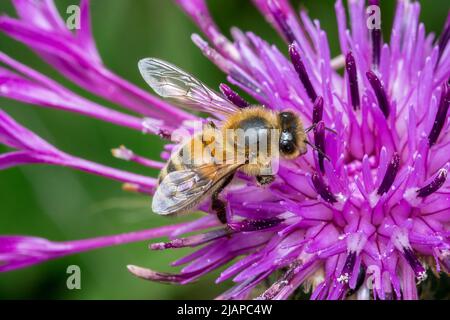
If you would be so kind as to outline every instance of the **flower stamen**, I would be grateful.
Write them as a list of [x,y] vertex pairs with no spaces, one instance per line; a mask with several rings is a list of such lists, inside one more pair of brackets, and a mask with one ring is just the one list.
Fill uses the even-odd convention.
[[406,229],[396,229],[393,233],[391,237],[392,241],[395,246],[402,254],[405,259],[411,267],[414,272],[419,284],[427,278],[426,270],[420,262],[411,247],[408,237],[408,233]]
[[446,120],[446,116],[450,105],[450,92],[448,83],[444,83],[442,86],[442,91],[439,106],[436,115],[434,123],[430,133],[428,137],[430,147],[435,144],[441,132]]
[[348,78],[350,94],[351,104],[354,110],[358,110],[360,107],[360,100],[358,84],[356,64],[352,53],[350,52],[349,52],[346,57],[345,65]]
[[[347,257],[340,275],[337,279],[338,282],[342,284],[349,284],[353,290],[356,285],[357,279],[352,279],[353,275],[358,256],[366,244],[367,238],[363,232],[351,233],[353,234],[348,235],[347,240]],[[357,264],[360,265],[360,263]]]
[[221,228],[204,233],[184,238],[175,239],[167,242],[154,243],[150,245],[150,249],[155,250],[163,250],[173,248],[195,247],[222,237],[229,235],[234,232],[228,228]]
[[327,186],[321,177],[316,173],[315,172],[312,176],[312,181],[314,186],[316,190],[322,198],[326,201],[330,203],[336,203],[337,201],[336,197],[333,194],[330,190],[329,186]]
[[121,159],[127,161],[132,161],[147,167],[158,169],[162,169],[164,167],[164,163],[157,161],[156,161],[137,155],[131,150],[127,148],[123,145],[122,144],[119,148],[115,148],[111,150],[112,154],[115,158]]
[[403,255],[406,260],[413,270],[418,281],[419,284],[427,278],[426,270],[425,269],[416,256],[411,248],[403,248]]
[[390,112],[390,107],[385,89],[379,78],[376,76],[374,72],[370,71],[369,70],[366,74],[368,80],[371,85],[373,90],[374,90],[378,103],[378,105],[381,110],[386,118],[389,116]]
[[128,182],[122,184],[122,190],[127,192],[140,193],[149,194],[153,194],[154,190],[150,188],[147,188],[138,184],[134,183],[128,183]]
[[313,110],[313,124],[317,124],[318,123],[322,120],[323,114],[323,107],[324,101],[322,97],[320,96],[318,96],[314,103]]
[[281,290],[287,286],[295,275],[296,275],[297,271],[302,265],[301,261],[297,260],[293,262],[292,262],[288,269],[281,278],[277,281],[268,289],[260,296],[256,299],[261,300],[271,300],[275,298],[280,292]]
[[337,279],[338,282],[343,284],[347,284],[348,283],[352,273],[356,259],[356,253],[354,252],[350,252],[347,256],[343,269],[340,276]]
[[446,23],[444,29],[444,30],[441,35],[438,42],[439,51],[438,55],[438,59],[436,64],[436,68],[438,67],[440,60],[448,43],[448,42],[450,39],[450,15],[449,15],[446,21]]
[[378,68],[380,60],[381,44],[381,30],[377,28],[375,28],[371,30],[372,51],[372,64],[374,68]]
[[324,163],[325,143],[325,126],[323,121],[320,121],[314,128],[314,142],[317,149],[321,151],[320,153],[318,150],[318,156],[319,166],[322,173],[324,172]]
[[[370,36],[372,44],[372,64],[374,68],[378,68],[380,60],[381,42],[381,28],[377,27],[371,30]],[[379,0],[369,0],[369,5],[372,6],[379,6]]]
[[282,222],[285,220],[276,217],[272,217],[274,218],[262,219],[248,219],[238,222],[232,222],[227,225],[234,231],[243,232],[260,231],[266,229],[272,228],[277,226]]
[[432,182],[431,182],[427,185],[417,190],[417,197],[421,197],[423,198],[428,196],[435,192],[445,183],[447,176],[447,170],[443,168],[444,169],[440,169],[435,177]]
[[278,2],[275,0],[276,1],[270,0],[272,1],[268,1],[268,7],[275,20],[275,21],[280,28],[284,35],[286,39],[290,44],[294,42],[296,40],[293,32],[287,22],[287,18],[285,14],[280,8]]
[[293,44],[289,46],[289,52],[292,63],[308,95],[308,96],[313,103],[317,100],[317,95],[313,87],[309,77],[306,70],[305,66],[302,60],[299,52],[295,45],[294,46]]
[[250,104],[241,97],[227,85],[223,83],[222,82],[219,86],[219,87],[223,95],[232,103],[237,106],[241,108],[245,108],[249,106]]
[[387,168],[385,175],[381,184],[377,191],[377,194],[381,196],[383,194],[387,192],[388,192],[394,181],[398,171],[400,163],[400,158],[398,154],[399,153],[394,153],[393,157]]

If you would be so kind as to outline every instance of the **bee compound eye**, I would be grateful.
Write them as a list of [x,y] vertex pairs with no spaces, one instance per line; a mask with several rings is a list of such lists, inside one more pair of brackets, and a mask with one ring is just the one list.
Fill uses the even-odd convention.
[[290,154],[294,152],[295,151],[295,147],[293,143],[289,141],[283,140],[281,141],[280,142],[280,151],[286,154]]

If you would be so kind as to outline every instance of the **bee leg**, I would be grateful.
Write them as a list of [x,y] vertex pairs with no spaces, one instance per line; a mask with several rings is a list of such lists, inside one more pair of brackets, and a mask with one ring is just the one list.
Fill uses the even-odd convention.
[[256,177],[257,183],[261,186],[263,186],[271,183],[275,180],[275,176],[271,175],[259,175],[257,176]]
[[208,124],[211,128],[216,129],[217,129],[217,128],[216,124],[212,121],[210,121],[212,120],[208,121]]
[[211,203],[212,211],[213,209],[216,213],[219,220],[219,221],[225,224],[227,223],[226,210],[226,202],[220,199],[219,195],[224,189],[232,180],[234,176],[234,174],[232,174],[226,178],[225,179],[221,186],[212,194]]
[[218,198],[218,196],[215,192],[212,197],[212,211],[213,209],[216,213],[217,217],[221,223],[225,224],[227,223],[226,210],[226,203]]

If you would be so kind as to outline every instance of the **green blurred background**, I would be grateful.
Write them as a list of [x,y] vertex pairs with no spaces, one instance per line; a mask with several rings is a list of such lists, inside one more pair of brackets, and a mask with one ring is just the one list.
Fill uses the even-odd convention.
[[[150,213],[150,198],[122,192],[119,183],[67,169],[43,166],[16,168],[0,172],[0,234],[19,234],[32,235],[60,241],[106,235],[154,227],[180,221],[184,218],[163,218]],[[192,251],[183,249],[169,251],[149,252],[147,241],[99,250],[52,261],[23,270],[0,274],[0,298],[37,299],[51,298],[58,299],[202,299],[213,298],[232,284],[212,284],[217,272],[187,286],[172,286],[148,282],[135,278],[127,272],[125,266],[130,263],[149,267],[162,271],[176,271],[168,263]],[[172,62],[195,74],[214,89],[226,77],[206,60],[191,42],[190,35],[198,31],[194,25],[171,0],[92,0],[91,7],[94,33],[100,53],[106,66],[118,74],[139,86],[146,87],[137,70],[136,63],[141,58],[149,56],[159,57]],[[109,150],[122,144],[145,156],[157,159],[163,145],[159,139],[95,120],[69,113],[36,107],[1,99],[0,105],[17,120],[33,130],[62,150],[77,156],[123,169],[154,176],[157,172],[112,158]],[[255,9],[248,0],[209,0],[208,4],[217,23],[226,34],[231,26],[237,26],[244,30],[250,30],[286,51],[286,46]],[[24,46],[0,34],[0,50],[60,81],[74,91],[106,105],[115,107],[83,91],[64,79],[42,62]],[[333,56],[338,54],[337,28],[335,24],[334,1],[292,1],[297,9],[300,5],[307,8],[311,16],[320,20],[323,28],[327,31]],[[440,33],[449,8],[449,1],[422,1],[421,21],[425,22],[427,32]],[[66,285],[66,267],[73,264],[81,266],[81,290],[67,290]],[[391,26],[395,0],[383,0],[382,5],[382,25],[386,40]],[[10,1],[1,0],[0,9],[1,14],[15,15]],[[78,0],[54,0],[64,16],[67,7]],[[0,152],[7,150],[0,145]]]

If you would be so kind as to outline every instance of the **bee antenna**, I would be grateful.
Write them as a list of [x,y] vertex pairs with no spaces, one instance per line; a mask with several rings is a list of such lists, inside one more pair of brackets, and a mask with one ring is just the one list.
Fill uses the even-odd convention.
[[329,157],[319,148],[315,145],[310,142],[311,141],[305,140],[304,141],[305,143],[310,146],[321,155],[329,161],[331,161]]
[[[315,123],[309,127],[305,129],[305,133],[307,133],[314,129],[317,125],[317,123]],[[324,129],[329,131],[332,132],[332,133],[337,135],[338,134],[335,130],[328,127],[324,127]]]
[[323,129],[327,130],[332,133],[336,135],[338,134],[336,130],[335,132],[335,130],[328,127],[326,127]]
[[314,129],[316,126],[316,124],[315,124],[311,125],[311,126],[306,128],[305,131],[305,133],[307,133]]

